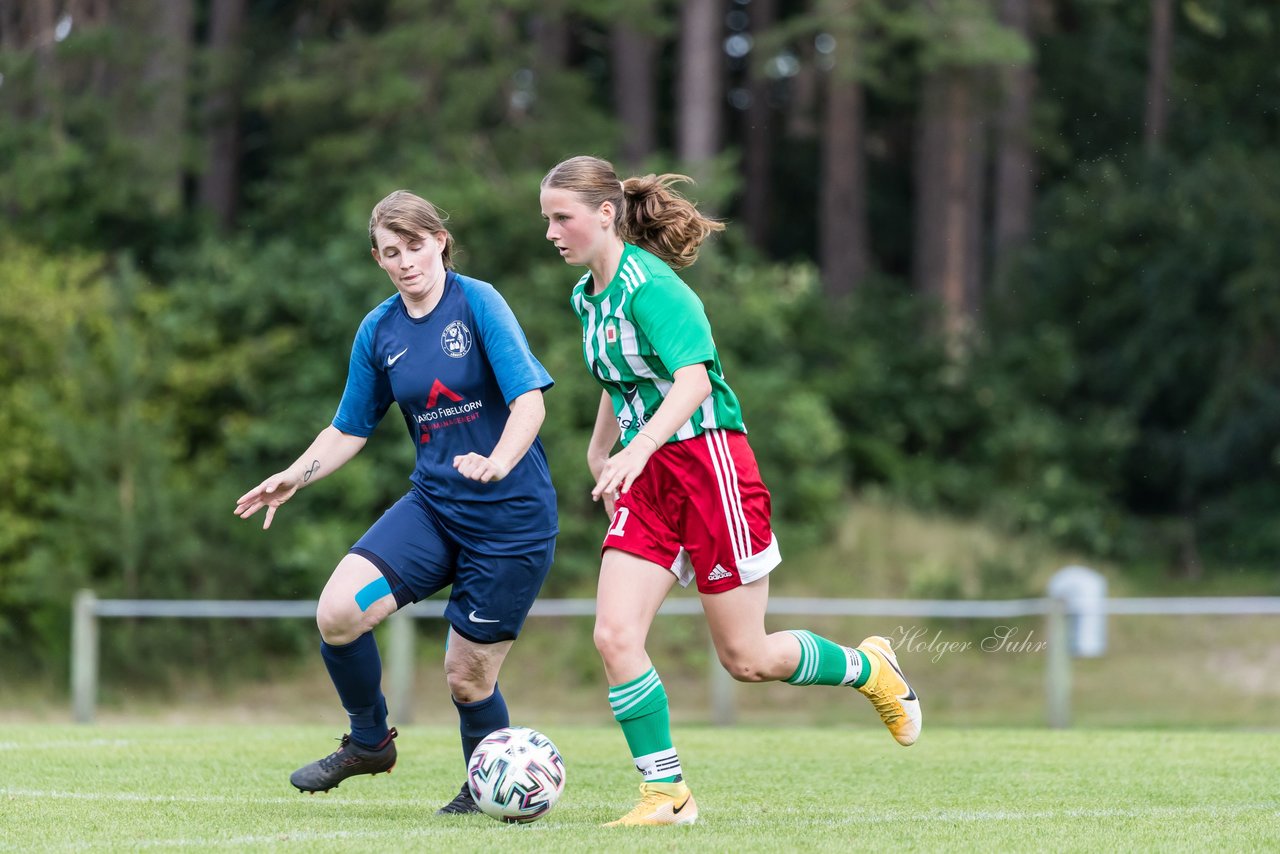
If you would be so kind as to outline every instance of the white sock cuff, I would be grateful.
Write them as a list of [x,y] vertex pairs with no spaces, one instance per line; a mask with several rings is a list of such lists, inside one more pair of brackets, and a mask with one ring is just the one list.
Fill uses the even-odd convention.
[[634,761],[636,766],[646,781],[650,781],[665,777],[682,776],[682,770],[676,749],[672,748],[636,757]]

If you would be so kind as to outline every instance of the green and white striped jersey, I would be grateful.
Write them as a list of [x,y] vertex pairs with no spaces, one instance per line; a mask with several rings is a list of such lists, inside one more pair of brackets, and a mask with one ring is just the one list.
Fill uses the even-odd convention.
[[696,294],[658,257],[634,245],[626,244],[615,278],[598,294],[587,293],[591,278],[588,272],[576,285],[570,300],[583,325],[583,354],[589,369],[610,395],[624,445],[629,444],[663,402],[672,387],[675,370],[698,363],[706,364],[712,387],[711,395],[669,441],[691,439],[713,428],[745,430],[738,399],[726,382],[703,304]]

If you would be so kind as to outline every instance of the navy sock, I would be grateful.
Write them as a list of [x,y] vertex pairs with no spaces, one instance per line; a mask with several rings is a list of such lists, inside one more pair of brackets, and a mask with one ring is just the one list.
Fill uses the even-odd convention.
[[496,684],[493,693],[487,698],[469,703],[460,703],[454,700],[460,719],[460,731],[465,764],[469,764],[471,756],[476,746],[488,735],[496,730],[510,725],[508,708],[502,695]]
[[379,652],[372,632],[366,632],[350,644],[335,646],[322,641],[321,653],[340,699],[350,718],[350,733],[352,741],[364,747],[377,747],[388,735],[386,702],[380,688],[382,668]]

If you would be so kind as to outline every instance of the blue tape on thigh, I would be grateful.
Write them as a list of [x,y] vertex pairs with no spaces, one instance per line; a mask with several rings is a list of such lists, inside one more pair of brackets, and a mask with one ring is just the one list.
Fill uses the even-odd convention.
[[381,598],[391,593],[391,587],[386,577],[379,577],[358,591],[355,595],[355,600],[361,611],[367,611],[368,607]]

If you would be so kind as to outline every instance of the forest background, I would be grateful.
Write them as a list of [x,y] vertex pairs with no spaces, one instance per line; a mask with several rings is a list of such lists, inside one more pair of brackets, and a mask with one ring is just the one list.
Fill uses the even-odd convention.
[[[4,0],[0,5],[0,628],[6,679],[65,684],[70,594],[87,585],[103,597],[312,599],[347,546],[405,489],[412,458],[398,418],[387,418],[363,453],[339,474],[291,502],[268,533],[231,515],[236,496],[293,460],[334,414],[356,325],[391,289],[367,254],[367,215],[378,198],[401,186],[426,195],[450,214],[460,269],[501,289],[555,380],[543,434],[558,489],[563,533],[546,595],[590,594],[603,516],[590,501],[584,452],[599,392],[581,366],[580,331],[566,301],[575,277],[543,239],[538,180],[559,159],[584,152],[612,158],[622,174],[679,171],[698,178],[691,195],[730,225],[686,276],[708,307],[731,383],[740,393],[786,542],[801,547],[833,536],[850,503],[867,494],[1040,537],[1180,590],[1198,580],[1238,574],[1279,593],[1280,411],[1280,4],[1242,0],[554,0],[498,3],[487,0]],[[218,633],[197,623],[111,635],[104,651],[112,671],[148,679],[153,652],[178,643],[197,650],[208,667],[252,671],[265,658],[312,648],[314,627],[258,622]],[[983,593],[1024,595],[1026,568],[1009,565]]]

